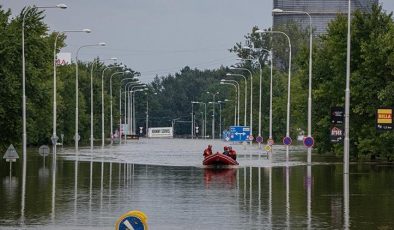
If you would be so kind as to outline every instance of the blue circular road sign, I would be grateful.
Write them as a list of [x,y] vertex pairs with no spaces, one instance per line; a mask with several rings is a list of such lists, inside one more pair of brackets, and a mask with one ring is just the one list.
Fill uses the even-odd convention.
[[127,230],[131,229],[138,230],[143,230],[148,229],[147,222],[147,217],[143,212],[135,210],[136,211],[131,211],[123,215],[116,221],[115,228],[117,230]]
[[283,140],[283,144],[286,145],[291,145],[292,141],[291,137],[284,137]]
[[313,137],[307,136],[309,137],[304,138],[304,141],[303,139],[304,146],[309,147],[307,148],[313,147],[314,143],[314,141]]
[[263,137],[259,136],[257,137],[256,138],[256,142],[261,143],[263,142]]

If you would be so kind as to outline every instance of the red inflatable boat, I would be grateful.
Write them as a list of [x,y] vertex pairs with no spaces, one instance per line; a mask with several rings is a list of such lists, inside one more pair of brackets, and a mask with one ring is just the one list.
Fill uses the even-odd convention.
[[238,162],[230,157],[225,155],[221,153],[216,153],[205,158],[203,162],[203,165],[216,166],[234,165],[238,165]]

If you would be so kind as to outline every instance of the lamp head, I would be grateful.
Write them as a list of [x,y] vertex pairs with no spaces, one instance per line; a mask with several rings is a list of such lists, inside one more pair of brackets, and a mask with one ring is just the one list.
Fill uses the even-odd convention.
[[91,30],[89,29],[83,29],[82,32],[89,33],[91,33]]
[[273,8],[272,13],[281,13],[285,12],[281,9],[277,8],[275,9],[274,10]]
[[97,44],[100,46],[106,46],[106,43],[105,42],[101,42]]
[[126,74],[132,73],[130,72],[132,71],[127,70],[123,72]]
[[259,30],[261,29],[257,30],[256,29],[255,33],[265,33],[267,31]]
[[67,9],[67,5],[63,4],[59,4],[55,6],[58,8],[63,9]]
[[251,50],[252,50],[252,48],[248,46],[243,46],[242,49]]
[[111,58],[109,59],[115,61],[119,59],[115,57],[111,57],[113,58]]
[[234,74],[228,73],[226,73],[226,76],[232,76]]

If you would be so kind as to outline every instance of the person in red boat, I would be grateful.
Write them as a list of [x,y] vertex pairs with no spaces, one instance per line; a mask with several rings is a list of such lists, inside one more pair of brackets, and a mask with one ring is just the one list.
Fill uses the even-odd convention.
[[208,156],[212,155],[212,145],[207,145],[209,146],[205,149],[203,154],[204,158],[208,157]]
[[229,156],[229,148],[226,146],[224,146],[224,149],[223,154],[227,156]]
[[233,147],[229,146],[228,148],[229,154],[228,154],[232,159],[236,160],[236,151],[231,148]]

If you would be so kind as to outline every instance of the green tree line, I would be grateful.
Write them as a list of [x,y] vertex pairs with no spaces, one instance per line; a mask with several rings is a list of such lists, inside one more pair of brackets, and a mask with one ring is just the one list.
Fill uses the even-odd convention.
[[[392,106],[393,96],[393,35],[394,31],[392,15],[385,12],[376,4],[369,13],[355,12],[352,19],[351,88],[351,127],[350,131],[352,156],[369,155],[383,155],[389,157],[393,154],[393,133],[375,131],[375,115],[377,107]],[[226,66],[210,70],[193,69],[187,66],[177,73],[164,76],[157,76],[148,86],[149,90],[136,93],[136,113],[137,127],[146,127],[147,107],[149,116],[149,127],[171,126],[171,120],[183,121],[175,124],[176,135],[190,135],[192,106],[191,100],[207,103],[207,135],[211,135],[212,103],[212,95],[206,92],[219,93],[214,101],[232,100],[222,104],[222,128],[225,129],[234,124],[234,109],[236,94],[233,87],[219,84],[221,79],[231,79],[239,81],[241,90],[240,107],[240,124],[244,124],[244,82],[238,77],[226,77],[226,73],[241,73],[249,79],[249,73],[232,70]],[[316,141],[315,150],[320,153],[342,154],[342,144],[334,144],[330,142],[330,108],[334,106],[344,106],[346,63],[346,47],[347,21],[345,16],[339,15],[329,25],[327,33],[320,36],[314,36],[313,59],[313,110],[312,135]],[[35,145],[49,143],[52,130],[52,56],[55,33],[49,32],[42,12],[33,9],[26,19],[25,35],[28,112],[28,144]],[[286,132],[286,121],[288,50],[287,40],[282,35],[262,34],[256,33],[257,27],[253,27],[250,34],[245,35],[245,40],[234,45],[228,50],[239,57],[246,59],[255,58],[262,67],[262,137],[268,138],[270,65],[273,61],[273,135],[275,142],[280,143]],[[10,11],[0,8],[1,31],[0,36],[0,120],[1,124],[0,141],[3,148],[11,143],[21,143],[21,17],[24,11],[14,18],[10,18]],[[307,131],[307,108],[309,49],[309,30],[298,27],[294,22],[271,29],[286,32],[292,41],[292,62],[290,136],[295,140],[300,130]],[[66,143],[73,143],[75,112],[75,64],[58,67],[58,134],[64,133]],[[80,62],[80,69],[80,132],[82,142],[88,143],[90,128],[90,63]],[[256,137],[258,128],[260,71],[257,62],[245,61],[234,65],[251,70],[253,77],[253,133]],[[101,137],[101,81],[94,80],[94,112],[95,138]],[[113,81],[114,103],[114,120],[119,121],[119,81]],[[204,106],[200,104],[193,104],[193,110],[201,136]],[[106,71],[105,86],[105,102],[109,101],[109,75],[116,70]],[[219,106],[215,104],[216,137],[219,131]],[[109,107],[106,103],[105,112],[105,129],[109,131]],[[108,66],[98,60],[99,64],[95,71],[95,75],[101,76],[102,69]],[[60,36],[58,50],[65,46],[66,36]],[[273,60],[261,48],[273,51]],[[247,109],[247,124],[249,124],[250,105]]]
[[[53,115],[53,55],[54,43],[57,32],[49,32],[48,27],[44,22],[44,12],[36,9],[31,9],[25,18],[25,45],[27,116],[27,145],[34,146],[51,143]],[[21,144],[22,130],[22,37],[22,17],[29,7],[24,9],[17,17],[11,19],[11,11],[3,9],[0,5],[0,120],[0,148],[5,149],[12,143],[17,146]],[[104,68],[109,67],[97,58],[91,62],[79,62],[79,132],[82,143],[88,143],[90,135],[90,73],[93,62],[94,64],[93,98],[94,102],[94,135],[96,139],[101,138],[101,75]],[[75,74],[76,68],[75,63],[57,67],[57,136],[64,134],[64,144],[72,144],[75,131]],[[110,68],[105,73],[104,89],[105,109],[105,135],[109,138],[110,122],[110,114],[109,101],[111,97],[109,91],[109,76],[113,73],[119,71],[119,68]],[[118,125],[119,115],[119,76],[113,78],[113,92],[114,123]],[[66,45],[66,36],[62,35],[57,40],[57,52]],[[125,66],[122,70],[131,70],[131,77],[137,73]]]
[[[376,111],[379,107],[392,106],[393,72],[393,24],[392,15],[383,11],[381,6],[375,5],[370,12],[357,11],[352,15],[351,90],[351,107],[350,120],[351,154],[356,157],[363,155],[393,157],[393,132],[378,132],[375,127],[375,119]],[[314,37],[313,56],[313,86],[312,91],[313,107],[312,134],[316,142],[314,149],[319,153],[333,153],[341,156],[343,149],[343,143],[330,143],[330,108],[336,106],[344,106],[345,87],[347,18],[343,15],[339,16],[329,24],[327,33]],[[177,74],[159,77],[150,85],[158,94],[151,100],[162,107],[152,107],[149,113],[159,120],[161,116],[167,117],[159,125],[170,124],[170,120],[180,117],[191,120],[191,100],[209,103],[212,97],[205,92],[219,92],[218,100],[230,99],[234,101],[223,105],[222,117],[224,128],[233,125],[235,92],[231,87],[223,87],[219,83],[227,72],[236,72],[225,66],[215,70],[203,71],[186,67]],[[286,131],[286,120],[288,49],[287,40],[281,35],[262,34],[256,33],[257,27],[253,27],[250,34],[245,35],[245,41],[237,43],[229,51],[244,59],[255,58],[262,65],[262,134],[264,139],[268,139],[270,56],[259,48],[273,50],[273,134],[276,142],[280,142]],[[271,29],[288,33],[291,40],[293,59],[292,65],[290,134],[294,141],[300,130],[307,131],[307,103],[309,63],[309,29],[299,28],[294,22]],[[258,117],[259,80],[259,68],[256,62],[244,61],[235,66],[250,69],[253,74],[253,129],[256,136]],[[241,94],[240,124],[243,124],[243,92]],[[207,134],[211,135],[211,113],[207,118]],[[195,105],[197,121],[201,120],[201,106]],[[183,134],[190,133],[190,123],[179,130]],[[243,82],[238,78],[231,78],[240,82],[241,93],[244,89]],[[141,127],[146,111],[139,114]],[[216,119],[218,119],[218,111],[216,106]],[[244,49],[245,45],[253,49]],[[248,77],[248,72],[241,73]],[[208,107],[210,114],[213,107]],[[249,105],[246,113],[249,115]],[[215,128],[218,132],[218,123]]]

